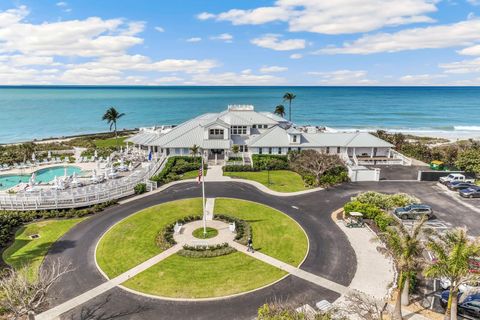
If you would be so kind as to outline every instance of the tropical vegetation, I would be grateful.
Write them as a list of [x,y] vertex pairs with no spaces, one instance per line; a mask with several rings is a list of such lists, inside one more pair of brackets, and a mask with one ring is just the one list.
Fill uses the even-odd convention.
[[107,122],[110,126],[110,131],[112,131],[112,127],[114,132],[116,141],[116,146],[118,150],[119,143],[118,145],[117,123],[119,119],[123,117],[126,113],[121,113],[117,111],[115,107],[109,107],[103,115],[102,118],[103,121],[107,121]]
[[281,116],[279,117],[284,117],[285,115],[285,107],[282,105],[278,105],[275,107],[274,114]]
[[286,92],[283,97],[284,102],[285,101],[288,101],[289,105],[289,121],[291,121],[292,120],[291,115],[291,106],[292,102],[296,97],[296,95],[290,92]]
[[443,234],[436,234],[430,237],[427,246],[436,258],[428,264],[424,271],[425,276],[432,278],[442,278],[446,279],[450,282],[449,297],[445,313],[445,319],[457,320],[457,309],[459,288],[462,284],[473,285],[480,281],[480,275],[476,272],[472,272],[472,264],[480,255],[480,241],[478,238],[470,239],[465,228],[457,228],[449,231]]

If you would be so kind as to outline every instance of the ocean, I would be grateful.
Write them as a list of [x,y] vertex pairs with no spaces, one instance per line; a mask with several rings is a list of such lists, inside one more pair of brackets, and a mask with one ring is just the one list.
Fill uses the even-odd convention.
[[224,111],[228,104],[253,104],[258,111],[273,111],[276,105],[283,103],[288,111],[288,104],[281,100],[286,90],[297,95],[292,104],[292,120],[298,124],[321,125],[344,130],[371,130],[382,129],[415,133],[425,135],[453,137],[471,137],[480,136],[480,87],[101,87],[23,86],[18,87],[0,87],[0,144],[63,136],[108,131],[108,125],[101,120],[103,112],[112,105],[126,114],[118,123],[118,129],[167,124],[178,124],[203,113]]

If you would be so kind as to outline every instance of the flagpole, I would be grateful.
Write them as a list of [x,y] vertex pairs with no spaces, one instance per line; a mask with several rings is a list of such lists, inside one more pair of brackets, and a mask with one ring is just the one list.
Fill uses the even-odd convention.
[[206,221],[205,202],[205,193],[204,174],[204,156],[202,151],[201,171],[202,173],[202,196],[203,214],[203,219],[204,237],[207,233],[206,228]]

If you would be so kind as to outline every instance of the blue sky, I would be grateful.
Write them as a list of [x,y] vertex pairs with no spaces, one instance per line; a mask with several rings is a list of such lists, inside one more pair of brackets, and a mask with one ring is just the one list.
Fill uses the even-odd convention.
[[177,1],[117,0],[87,1],[83,0],[59,1],[0,1],[0,84],[90,84],[151,85],[480,85],[480,0],[299,0],[255,1],[185,0]]

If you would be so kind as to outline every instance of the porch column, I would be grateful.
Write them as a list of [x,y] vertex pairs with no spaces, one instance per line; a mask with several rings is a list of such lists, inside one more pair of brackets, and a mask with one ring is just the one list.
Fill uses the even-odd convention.
[[371,151],[371,158],[375,157],[374,156],[374,149],[372,146]]
[[389,147],[388,152],[388,158],[391,158],[391,150]]

